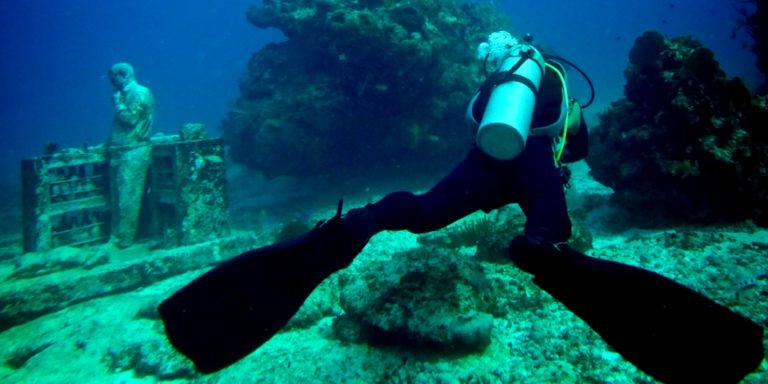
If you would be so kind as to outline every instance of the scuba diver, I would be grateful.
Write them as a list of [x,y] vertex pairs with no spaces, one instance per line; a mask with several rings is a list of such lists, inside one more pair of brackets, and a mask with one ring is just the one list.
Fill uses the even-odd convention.
[[440,229],[480,209],[486,212],[517,202],[526,216],[524,232],[511,240],[509,254],[515,265],[534,276],[534,282],[584,320],[624,357],[659,380],[671,382],[736,382],[757,367],[763,357],[762,326],[665,277],[643,269],[581,254],[564,243],[572,236],[564,190],[569,174],[562,164],[587,157],[588,134],[579,103],[568,95],[564,63],[580,70],[565,59],[541,54],[527,35],[522,43],[505,31],[493,33],[477,50],[489,75],[467,107],[466,119],[476,134],[476,140],[465,159],[426,193],[394,192],[374,203],[343,213],[340,200],[335,217],[319,223],[315,229],[294,239],[253,250],[224,262],[166,299],[158,308],[171,344],[193,361],[201,372],[210,373],[226,367],[255,350],[283,327],[310,294],[325,278],[349,265],[376,233],[386,230],[407,230],[416,234]]

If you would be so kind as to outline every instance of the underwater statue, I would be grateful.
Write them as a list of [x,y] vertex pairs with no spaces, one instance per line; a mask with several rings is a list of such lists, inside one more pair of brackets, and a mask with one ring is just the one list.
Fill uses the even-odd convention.
[[115,90],[113,97],[115,112],[113,127],[108,144],[108,153],[110,161],[112,220],[111,243],[122,248],[130,246],[136,238],[139,225],[139,217],[147,172],[151,159],[151,147],[148,139],[154,116],[154,97],[148,88],[139,84],[136,80],[133,67],[127,63],[116,63],[108,71],[109,79]]
[[109,69],[109,79],[115,90],[113,100],[116,110],[110,141],[110,145],[130,145],[147,141],[154,117],[154,99],[150,90],[136,81],[134,69],[129,63],[116,63]]

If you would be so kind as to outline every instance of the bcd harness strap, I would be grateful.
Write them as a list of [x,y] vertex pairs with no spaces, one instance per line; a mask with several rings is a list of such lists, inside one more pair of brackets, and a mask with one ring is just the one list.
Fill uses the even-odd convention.
[[[509,82],[518,82],[528,87],[536,98],[538,91],[536,86],[532,81],[525,77],[514,73],[529,59],[533,57],[535,49],[531,48],[522,52],[520,58],[509,70],[493,72],[484,82],[480,87],[479,94],[476,101],[473,105],[472,115],[477,116],[482,116],[484,110],[488,103],[493,90],[496,86]],[[536,59],[534,61],[539,67],[543,75],[544,70]]]
[[[535,49],[530,48],[520,53],[520,58],[509,70],[493,72],[485,81],[480,88],[477,99],[473,105],[472,115],[481,117],[495,87],[508,82],[518,82],[528,87],[536,98],[539,94],[536,85],[529,79],[515,73],[526,61],[534,57]],[[545,60],[542,60],[545,66],[556,74],[561,83],[561,87],[566,106],[565,116],[562,117],[563,121],[563,127],[555,143],[554,160],[557,166],[561,166],[561,160],[566,144],[569,128],[574,125],[573,130],[574,135],[579,128],[581,116],[581,109],[578,103],[568,95],[567,82],[564,75],[563,70]],[[532,61],[539,66],[543,77],[545,71],[538,59]],[[579,119],[579,121],[573,119]]]

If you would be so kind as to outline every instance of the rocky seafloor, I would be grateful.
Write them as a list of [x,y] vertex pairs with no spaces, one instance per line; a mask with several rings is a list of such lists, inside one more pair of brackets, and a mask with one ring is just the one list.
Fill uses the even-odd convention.
[[[502,246],[495,246],[492,227],[505,224],[509,230],[523,219],[518,209],[511,207],[485,214],[475,214],[439,232],[418,236],[403,231],[377,234],[349,268],[332,276],[317,289],[285,329],[255,352],[229,368],[211,375],[202,375],[168,343],[154,308],[161,300],[222,259],[273,240],[274,227],[265,226],[259,233],[242,231],[225,240],[172,250],[150,250],[142,244],[123,250],[101,247],[90,249],[59,249],[48,253],[19,255],[14,241],[5,241],[0,266],[0,383],[518,383],[655,383],[609,347],[583,322],[531,282],[530,276],[503,259]],[[594,256],[640,266],[668,276],[765,325],[768,318],[768,231],[745,222],[715,226],[679,226],[652,230],[611,226],[610,211],[603,205],[610,191],[591,181],[582,163],[575,167],[574,188],[569,191],[572,213],[578,227],[588,227],[590,235],[579,232],[576,240]],[[768,364],[764,361],[759,369],[745,379],[744,383],[768,383]],[[383,332],[375,343],[365,333],[373,327]],[[370,196],[347,202],[348,207],[364,203]],[[397,336],[410,342],[387,342],[386,338]],[[332,214],[331,209],[314,213],[319,218]]]

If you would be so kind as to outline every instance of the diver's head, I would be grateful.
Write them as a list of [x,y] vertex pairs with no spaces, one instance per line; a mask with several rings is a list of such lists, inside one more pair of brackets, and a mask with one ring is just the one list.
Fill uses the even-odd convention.
[[115,88],[119,90],[125,89],[123,88],[130,83],[135,81],[135,75],[133,67],[127,63],[115,63],[110,69],[108,73],[110,81]]

